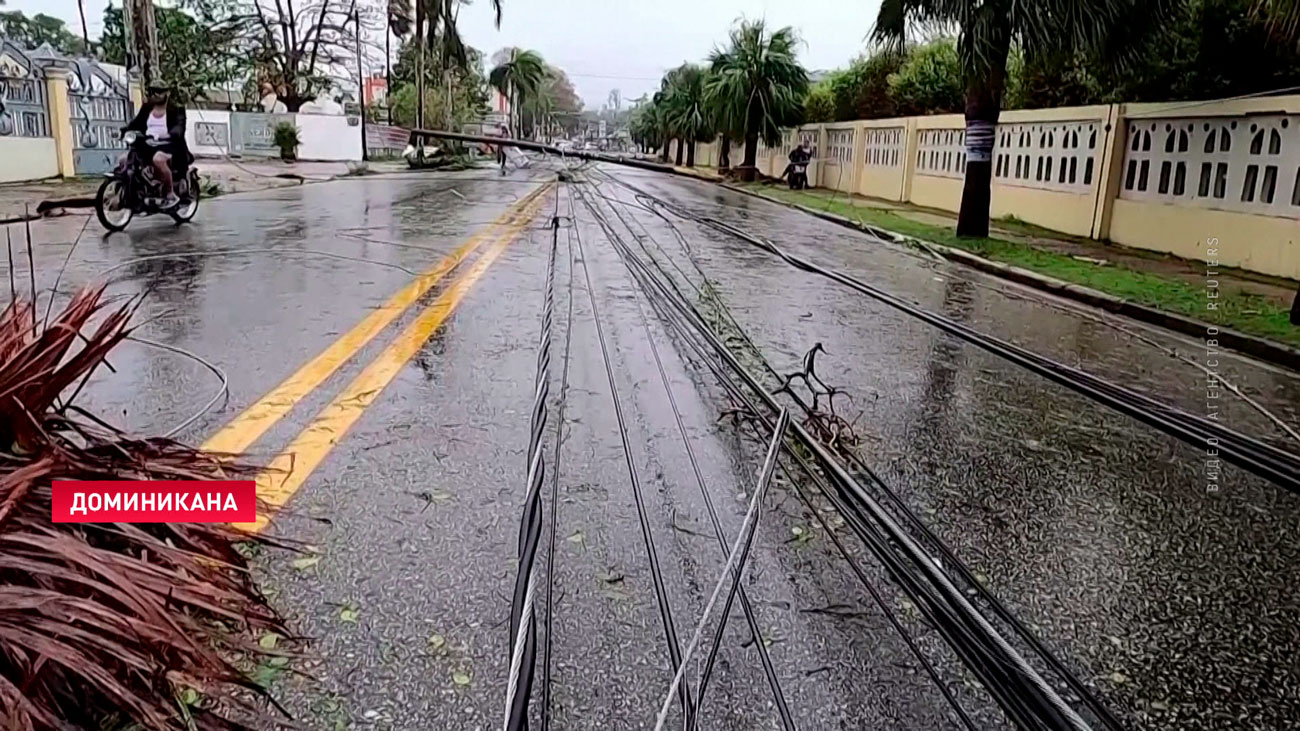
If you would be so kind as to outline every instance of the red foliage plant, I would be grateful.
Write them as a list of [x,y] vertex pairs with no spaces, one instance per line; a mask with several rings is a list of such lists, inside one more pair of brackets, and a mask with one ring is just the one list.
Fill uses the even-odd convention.
[[248,474],[250,469],[226,455],[207,454],[169,439],[131,438],[68,403],[55,407],[61,393],[86,379],[128,333],[133,306],[107,307],[100,288],[83,291],[47,326],[38,322],[32,304],[14,300],[0,315],[0,729],[11,730],[95,728],[107,717],[125,718],[144,729],[237,728],[266,721],[256,687],[238,666],[266,653],[255,640],[259,632],[284,632],[281,620],[259,592],[236,545],[260,540],[224,524],[53,524],[50,485],[53,480],[224,479]]

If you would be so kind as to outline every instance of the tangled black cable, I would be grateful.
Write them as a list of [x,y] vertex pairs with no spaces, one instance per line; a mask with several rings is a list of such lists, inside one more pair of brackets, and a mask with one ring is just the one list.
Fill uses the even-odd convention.
[[530,428],[527,488],[520,528],[518,554],[519,562],[512,601],[510,623],[511,652],[504,728],[508,731],[526,731],[528,724],[527,713],[533,678],[536,649],[535,588],[536,580],[534,566],[541,531],[542,509],[540,493],[545,474],[542,442],[546,426],[554,284],[555,257],[558,246],[558,217],[553,217],[551,242],[539,340],[534,399]]
[[[1088,725],[965,598],[942,570],[819,442],[797,424],[792,431],[801,448],[814,455],[815,467],[796,449],[789,450],[819,488],[844,515],[846,522],[939,631],[965,664],[978,676],[1010,719],[1024,729],[1089,729]],[[707,327],[690,303],[682,301],[652,274],[645,279],[662,298],[678,310],[694,334],[709,344],[714,352],[771,411],[780,410],[776,402]],[[640,260],[635,253],[615,243],[628,262]],[[649,268],[642,262],[638,265],[649,276]]]
[[[567,316],[565,322],[565,339],[554,456],[554,469],[551,476],[550,496],[551,504],[547,560],[546,609],[544,620],[545,640],[542,681],[542,731],[548,731],[550,726],[551,696],[551,665],[553,641],[553,617],[554,611],[553,590],[559,503],[559,475],[562,451],[565,440],[565,416],[569,386],[570,356],[573,337],[574,288],[573,213],[573,197],[570,193],[568,200],[570,226],[566,243],[566,252],[568,256]],[[553,222],[559,224],[558,191]]]
[[[974,724],[938,674],[933,665],[924,655],[897,618],[892,608],[888,605],[860,567],[850,557],[841,540],[826,524],[825,519],[798,486],[786,466],[781,464],[782,470],[799,491],[799,495],[830,537],[841,554],[849,564],[873,600],[935,683],[962,723],[970,731],[974,731]],[[733,592],[728,596],[719,625],[715,633],[702,675],[696,701],[696,708],[701,707],[720,647],[723,633],[730,616],[730,607],[737,594]],[[737,403],[744,405],[748,412],[754,414],[759,413],[747,396],[737,387],[729,376],[716,369],[697,343],[687,333],[682,333],[687,343],[697,350],[707,366],[711,367]],[[707,278],[695,260],[691,248],[679,230],[666,215],[651,206],[638,194],[639,207],[661,219],[679,240],[687,257],[699,276],[707,282]],[[771,375],[779,380],[781,376],[762,355],[728,310],[722,308],[722,314],[736,330],[742,340],[757,353],[763,366]],[[649,259],[660,272],[676,297],[686,303],[686,298],[668,273],[646,246],[646,242],[634,234],[634,238]],[[647,294],[652,294],[653,286],[644,279],[652,275],[641,261],[630,262],[625,260],[629,270]],[[669,260],[673,267],[699,295],[703,292],[667,254],[645,227],[641,226],[646,238]],[[621,222],[631,231],[630,223],[612,204],[630,206],[627,202],[612,196],[598,193],[598,197],[608,202]],[[759,636],[748,606],[743,587],[739,587],[741,601],[754,636]],[[788,389],[784,390],[806,414],[813,415],[813,409],[796,394]],[[670,313],[663,310],[662,305],[652,298],[651,303],[664,321],[675,323]],[[770,661],[761,643],[754,643],[759,647],[765,670],[770,671]],[[782,704],[776,679],[773,674],[769,680],[778,695],[778,705]],[[605,226],[607,234],[613,238],[618,236],[609,226]],[[782,709],[783,722],[792,723],[786,711]],[[710,498],[705,494],[706,504],[712,509]],[[688,447],[688,454],[693,458],[693,451]],[[906,515],[915,519],[909,510]],[[619,245],[626,249],[620,238]],[[633,267],[633,263],[643,268]],[[700,720],[697,713],[696,724]]]
[[[1124,725],[1115,715],[1034,633],[1012,614],[990,589],[976,579],[970,568],[912,512],[899,495],[873,471],[856,451],[844,450],[845,457],[880,489],[894,508],[892,514],[907,523],[925,542],[926,548],[937,554],[990,608],[999,619],[1005,623],[1067,683],[1072,690],[1107,728],[1122,729]],[[811,409],[797,394],[785,390],[806,413]],[[648,194],[636,192],[638,200],[644,204],[659,200]],[[781,377],[763,358],[762,364],[772,376]],[[736,398],[753,412],[753,405],[741,394]],[[635,187],[611,177],[611,181],[637,192]],[[676,295],[684,300],[684,295],[670,282]],[[874,595],[875,591],[862,576],[864,585]],[[892,613],[882,606],[892,621]],[[651,208],[659,217],[663,214]],[[734,327],[740,328],[733,318]]]
[[[728,552],[728,540],[719,520],[716,508],[706,484],[685,426],[674,394],[669,382],[656,344],[643,314],[642,324],[681,438],[708,513],[719,547],[725,559]],[[761,664],[772,692],[784,729],[791,731],[796,727],[766,647],[761,641],[755,641]],[[725,625],[738,590],[741,606],[752,635],[756,639],[762,635],[751,603],[743,586],[738,581],[729,593],[722,612],[721,627]],[[610,222],[593,203],[584,197],[583,202],[611,242],[621,238]],[[697,709],[702,706],[709,676],[717,650],[715,643],[703,672],[694,705]],[[688,728],[693,729],[699,722],[698,713]],[[627,221],[614,209],[617,215],[630,232]],[[739,576],[739,569],[733,569],[733,573]]]
[[855,277],[811,263],[737,227],[714,218],[695,214],[622,181],[616,182],[642,194],[674,214],[736,237],[777,256],[798,269],[826,277],[963,339],[991,353],[1121,412],[1200,449],[1215,450],[1214,455],[1300,495],[1300,456],[1241,433],[1209,419],[1191,414],[1119,385],[1025,349],[909,303]]
[[[694,308],[684,309],[682,303],[689,303],[670,281],[668,286],[672,287],[679,300],[664,297],[654,290],[665,287],[639,258],[623,256],[625,264],[646,293],[652,306],[661,317],[699,357],[701,362],[711,371],[736,402],[741,404],[751,413],[763,420],[761,413],[730,373],[710,356],[711,350],[699,342],[700,332],[707,332],[707,326]],[[975,731],[975,726],[930,661],[923,653],[895,615],[894,611],[872,584],[860,566],[850,556],[842,541],[825,523],[825,519],[803,491],[783,463],[781,469],[796,488],[798,495],[825,530],[842,556],[880,609],[931,678],[968,731]],[[711,647],[704,671],[701,676],[701,696],[709,678],[720,647],[720,628]],[[671,301],[677,310],[669,308],[667,301]],[[765,425],[770,428],[771,420],[765,420]],[[729,613],[723,615],[724,626]],[[688,322],[693,316],[696,322]]]
[[[618,392],[607,344],[591,279],[589,265],[582,242],[581,236],[576,227],[574,231],[579,253],[583,266],[588,295],[604,365],[608,380],[614,409],[646,550],[661,620],[664,628],[670,658],[671,670],[676,673],[682,662],[681,652],[647,514],[644,503],[639,475],[632,454],[626,422]],[[693,706],[688,682],[683,682],[679,690],[686,726],[690,725],[695,710]]]

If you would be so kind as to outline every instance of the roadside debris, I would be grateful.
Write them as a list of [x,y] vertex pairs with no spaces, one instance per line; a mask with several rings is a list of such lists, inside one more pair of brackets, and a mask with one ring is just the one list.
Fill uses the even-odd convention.
[[[76,390],[128,334],[137,299],[110,310],[101,288],[82,291],[59,313],[41,320],[33,303],[11,292],[11,302],[0,314],[0,392],[8,395],[0,407],[0,590],[0,689],[0,715],[11,729],[98,728],[105,718],[127,719],[141,729],[228,728],[231,721],[264,717],[257,695],[274,703],[241,668],[282,657],[275,644],[286,632],[282,622],[246,571],[248,546],[271,543],[225,524],[169,523],[137,524],[52,523],[52,480],[224,480],[250,473],[252,469],[223,455],[208,454],[166,438],[135,438],[122,433],[75,405]],[[74,391],[68,402],[58,400],[69,388]]]

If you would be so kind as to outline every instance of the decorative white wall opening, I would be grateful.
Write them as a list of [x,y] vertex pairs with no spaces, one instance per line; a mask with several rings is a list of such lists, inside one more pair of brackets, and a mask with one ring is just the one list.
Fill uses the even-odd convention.
[[904,128],[900,127],[889,128],[868,128],[864,130],[864,161],[868,166],[887,167],[896,167],[902,162],[903,150]]
[[1095,179],[1098,161],[1101,121],[1095,120],[1023,124],[1004,124],[999,126],[995,141],[994,178],[1003,184],[1082,193],[1090,189]]
[[827,131],[827,160],[842,163],[851,163],[853,159],[854,129],[849,129],[831,129]]
[[928,129],[918,131],[917,161],[916,166],[918,174],[945,177],[964,177],[966,154],[964,145],[965,129]]
[[1300,219],[1300,115],[1263,115],[1231,118],[1174,118],[1130,120],[1125,129],[1127,134],[1120,197],[1133,200],[1158,201]]

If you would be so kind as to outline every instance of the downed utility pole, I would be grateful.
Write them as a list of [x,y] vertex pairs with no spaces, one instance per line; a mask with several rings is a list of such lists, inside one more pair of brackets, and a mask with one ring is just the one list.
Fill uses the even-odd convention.
[[561,157],[604,162],[660,172],[678,173],[672,166],[600,153],[574,150],[570,151],[562,150],[556,146],[525,140],[492,136],[475,135],[439,130],[412,129],[408,145],[420,149],[430,139],[442,139],[461,142],[491,145],[503,145],[555,155]]

